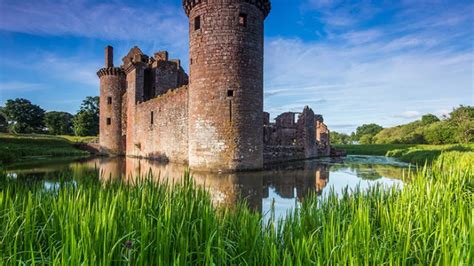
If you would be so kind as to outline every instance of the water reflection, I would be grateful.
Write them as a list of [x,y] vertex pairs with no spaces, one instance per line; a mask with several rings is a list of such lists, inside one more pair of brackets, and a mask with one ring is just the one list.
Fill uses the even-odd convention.
[[[323,195],[332,187],[336,193],[347,187],[351,189],[360,186],[363,190],[379,182],[389,186],[401,184],[400,178],[406,167],[383,157],[365,157],[361,159],[350,157],[345,161],[317,160],[292,163],[257,172],[231,173],[208,173],[194,172],[193,177],[197,185],[206,187],[209,191],[215,204],[232,206],[241,199],[245,199],[250,207],[260,212],[268,213],[273,205],[276,216],[280,217],[295,206],[311,193]],[[96,158],[68,163],[49,164],[39,167],[8,170],[8,175],[12,178],[20,179],[26,182],[43,182],[46,189],[54,187],[59,178],[70,178],[71,182],[80,182],[81,179],[99,176],[100,180],[120,179],[126,182],[135,182],[137,178],[152,174],[157,180],[171,182],[179,182],[182,178],[185,169],[183,165],[169,164],[162,164],[156,161],[127,158]]]

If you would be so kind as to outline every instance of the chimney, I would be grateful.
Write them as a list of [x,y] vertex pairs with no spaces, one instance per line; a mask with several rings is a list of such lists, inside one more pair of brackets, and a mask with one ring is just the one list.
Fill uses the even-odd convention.
[[109,45],[105,47],[105,66],[106,68],[113,67],[113,47]]

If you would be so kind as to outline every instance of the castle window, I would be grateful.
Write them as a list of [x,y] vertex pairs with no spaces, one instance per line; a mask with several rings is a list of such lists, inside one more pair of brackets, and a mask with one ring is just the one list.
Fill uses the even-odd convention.
[[195,17],[194,22],[194,29],[195,31],[200,29],[201,27],[201,20],[200,16],[196,16],[198,17]]
[[111,125],[111,118],[107,118],[106,120],[106,124],[109,125]]
[[227,97],[232,98],[234,95],[234,90],[230,89],[228,90],[227,91]]
[[107,104],[110,105],[112,104],[112,97],[107,97]]
[[155,112],[151,111],[150,116],[150,124],[153,125],[154,123],[154,113]]
[[244,27],[248,26],[247,25],[247,14],[243,13],[240,13],[239,16],[239,25],[243,26]]

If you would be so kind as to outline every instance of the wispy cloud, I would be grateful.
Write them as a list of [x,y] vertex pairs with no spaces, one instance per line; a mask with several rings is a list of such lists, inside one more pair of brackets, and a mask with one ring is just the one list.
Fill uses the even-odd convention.
[[43,35],[65,35],[113,40],[147,40],[151,39],[162,44],[181,46],[186,46],[187,26],[184,12],[176,6],[159,3],[134,6],[117,1],[106,3],[98,3],[86,0],[71,0],[65,1],[49,0],[27,1],[6,0],[0,2],[0,30]]
[[24,92],[38,90],[42,89],[42,85],[40,84],[34,83],[18,82],[14,81],[12,82],[6,82],[0,83],[0,92],[3,91],[19,91]]
[[411,119],[415,119],[421,117],[421,113],[418,111],[412,111],[408,110],[410,111],[405,111],[399,114],[394,115],[394,117],[401,118]]

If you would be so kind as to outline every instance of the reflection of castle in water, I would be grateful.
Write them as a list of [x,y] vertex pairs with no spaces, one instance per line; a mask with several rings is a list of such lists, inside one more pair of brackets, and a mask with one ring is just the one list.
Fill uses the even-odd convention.
[[[262,211],[262,200],[269,197],[269,191],[271,187],[280,197],[289,199],[294,198],[301,200],[309,194],[313,192],[319,195],[327,184],[329,180],[329,166],[324,164],[316,164],[307,163],[298,169],[284,170],[275,170],[255,172],[217,173],[203,172],[193,172],[193,178],[197,185],[205,187],[210,193],[214,202],[220,204],[231,206],[241,199],[245,199],[250,207],[258,211]],[[156,161],[135,159],[133,158],[100,158],[92,160],[88,163],[89,167],[96,167],[100,172],[101,179],[120,178],[127,182],[134,182],[137,178],[146,176],[150,173],[155,178],[165,182],[178,182],[182,179],[185,168],[184,166],[175,164],[161,164]]]

